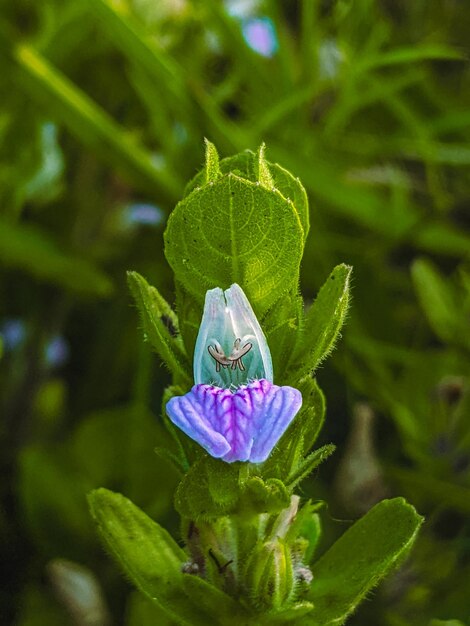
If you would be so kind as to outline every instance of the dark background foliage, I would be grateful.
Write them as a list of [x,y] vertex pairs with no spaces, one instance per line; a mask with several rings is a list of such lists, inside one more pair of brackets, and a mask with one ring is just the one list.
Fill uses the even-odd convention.
[[126,269],[138,270],[173,303],[173,281],[162,250],[166,218],[203,160],[203,137],[215,142],[222,157],[267,142],[267,156],[300,177],[309,195],[312,224],[301,272],[303,298],[309,303],[336,263],[354,265],[353,307],[339,347],[317,376],[329,400],[323,439],[338,444],[336,456],[304,484],[304,494],[329,501],[324,514],[325,546],[373,503],[386,495],[405,495],[428,520],[410,560],[351,618],[351,624],[428,625],[433,618],[469,621],[468,581],[470,574],[470,416],[469,412],[470,316],[469,230],[470,100],[468,53],[470,9],[464,1],[312,0],[286,2],[167,0],[16,1],[5,1],[0,18],[0,204],[2,424],[2,560],[9,577],[0,595],[3,622],[31,626],[67,624],[56,558],[67,558],[96,572],[115,624],[144,624],[144,610],[101,549],[89,519],[84,496],[92,487],[105,486],[121,491],[178,535],[177,519],[171,508],[177,476],[152,450],[166,440],[158,415],[168,374],[143,343],[125,282]]

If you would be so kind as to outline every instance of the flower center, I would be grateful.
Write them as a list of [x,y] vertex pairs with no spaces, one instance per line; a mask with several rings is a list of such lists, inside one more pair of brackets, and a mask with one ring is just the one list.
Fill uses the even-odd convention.
[[253,345],[251,342],[247,342],[242,345],[242,340],[238,337],[234,343],[230,355],[226,356],[224,351],[221,345],[218,341],[214,340],[214,345],[208,345],[208,352],[214,360],[216,365],[216,372],[220,372],[221,367],[226,368],[230,367],[233,371],[238,367],[242,372],[246,369],[243,363],[242,358],[252,349]]

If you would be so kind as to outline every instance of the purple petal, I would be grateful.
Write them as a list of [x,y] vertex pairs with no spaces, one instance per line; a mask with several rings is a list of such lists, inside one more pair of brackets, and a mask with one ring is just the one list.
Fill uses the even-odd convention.
[[251,407],[247,398],[238,391],[234,393],[227,389],[201,384],[193,387],[189,395],[194,404],[209,422],[214,430],[222,435],[229,448],[222,457],[225,462],[248,461],[253,443],[252,432]]
[[241,461],[264,462],[299,410],[303,399],[299,391],[290,387],[279,387],[264,379],[240,387],[233,394],[230,390],[202,384],[195,385],[189,393],[182,397],[172,398],[167,405],[167,411],[171,420],[189,436],[199,443],[213,456],[228,462]]
[[166,410],[172,422],[182,430],[186,434],[198,443],[212,456],[216,458],[223,457],[226,453],[230,451],[230,445],[224,437],[213,428],[205,413],[203,408],[199,405],[193,393],[195,386],[186,396],[172,397],[166,406]]
[[298,412],[302,404],[302,395],[297,389],[287,386],[280,387],[268,384],[266,380],[251,384],[252,390],[254,385],[258,384],[264,388],[264,399],[261,407],[253,416],[253,426],[255,433],[254,441],[249,460],[253,463],[260,463],[265,461]]

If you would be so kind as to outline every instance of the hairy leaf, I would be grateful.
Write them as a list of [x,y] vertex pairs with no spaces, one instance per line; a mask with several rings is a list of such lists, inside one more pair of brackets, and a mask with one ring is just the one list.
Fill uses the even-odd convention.
[[98,489],[89,494],[90,509],[103,541],[114,557],[141,592],[159,605],[179,624],[190,626],[194,624],[203,625],[209,616],[200,610],[186,595],[183,588],[185,575],[181,571],[187,557],[186,553],[180,548],[167,531],[152,520],[129,500],[120,494],[104,489]]
[[371,509],[366,515],[352,526],[312,567],[314,581],[307,598],[314,603],[315,609],[311,616],[300,623],[315,626],[338,626],[344,624],[347,617],[378,582],[401,562],[408,552],[414,542],[423,518],[417,514],[416,510],[401,497],[390,500],[384,500]]
[[350,283],[352,268],[343,264],[336,267],[320,290],[305,319],[305,324],[299,340],[292,364],[293,372],[290,376],[292,382],[299,379],[314,371],[321,362],[332,350],[346,317],[349,303]]
[[175,497],[175,507],[181,516],[193,519],[212,519],[227,514],[232,511],[240,496],[239,475],[238,464],[229,464],[205,455],[192,465],[188,472],[179,485]]
[[155,287],[150,286],[144,278],[136,272],[128,272],[128,283],[140,312],[143,329],[146,338],[174,375],[177,381],[181,379],[182,383],[191,384],[192,378],[191,366],[185,351],[183,343],[179,334],[178,319],[169,305]]
[[294,471],[287,478],[286,483],[289,488],[293,488],[307,476],[317,467],[333,453],[336,447],[332,444],[328,444],[313,452],[301,461]]
[[270,191],[262,186],[230,173],[194,191],[177,205],[170,217],[165,235],[165,252],[176,278],[197,301],[202,302],[206,290],[218,286],[225,288],[235,282],[241,285],[258,315],[263,314],[286,292],[297,286],[299,265],[302,253],[303,232],[297,213],[276,189]]

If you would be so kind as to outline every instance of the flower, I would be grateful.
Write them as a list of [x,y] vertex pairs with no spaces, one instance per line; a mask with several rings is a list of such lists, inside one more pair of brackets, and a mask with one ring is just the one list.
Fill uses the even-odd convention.
[[195,384],[186,395],[171,398],[165,407],[172,422],[203,447],[210,454],[227,462],[246,461],[257,463],[264,462],[301,407],[302,399],[300,392],[292,387],[274,385],[271,355],[263,332],[244,292],[236,283],[224,292],[221,288],[210,289],[206,294],[204,310],[195,348],[194,361],[194,374]]

